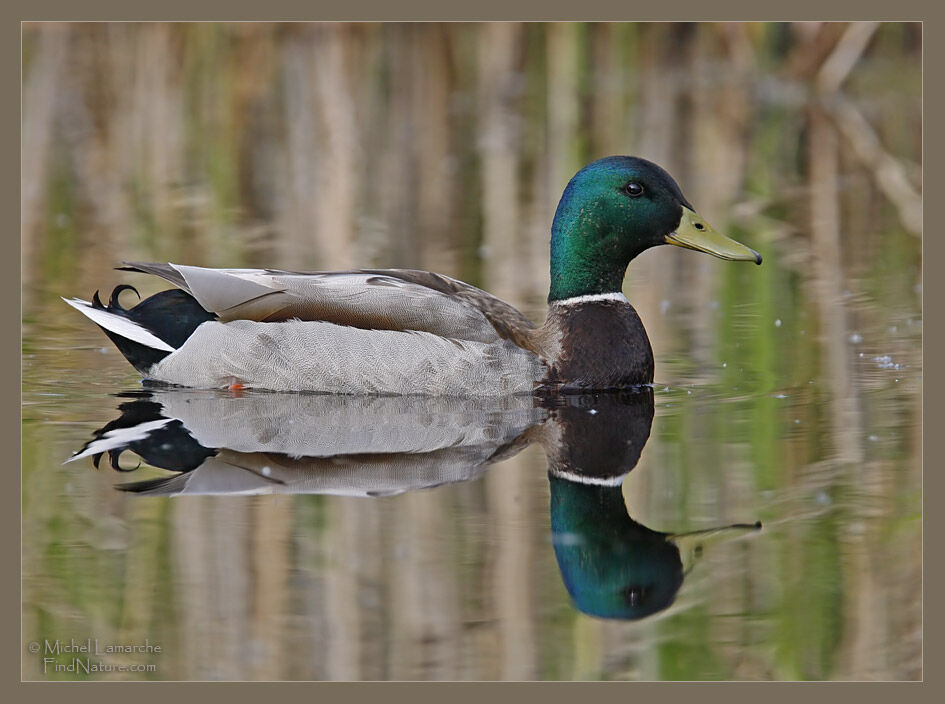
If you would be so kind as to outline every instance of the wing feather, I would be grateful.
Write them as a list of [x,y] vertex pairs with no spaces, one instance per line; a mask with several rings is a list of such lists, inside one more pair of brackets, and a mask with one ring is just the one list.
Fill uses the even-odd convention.
[[129,262],[122,268],[157,275],[187,291],[207,310],[217,314],[221,322],[244,320],[260,322],[279,322],[294,319],[329,322],[364,329],[425,331],[445,337],[482,342],[495,342],[502,337],[528,349],[534,324],[511,305],[482,290],[450,277],[418,270],[376,269],[341,272],[316,272],[310,273],[257,269],[216,269],[170,264]]

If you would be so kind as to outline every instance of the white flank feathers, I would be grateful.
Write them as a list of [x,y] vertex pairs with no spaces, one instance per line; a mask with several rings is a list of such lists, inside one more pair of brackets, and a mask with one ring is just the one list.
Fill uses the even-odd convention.
[[175,348],[171,346],[141,326],[129,319],[102,309],[94,308],[91,303],[77,298],[71,299],[62,298],[63,301],[82,313],[98,325],[116,334],[151,348],[170,352],[174,352]]

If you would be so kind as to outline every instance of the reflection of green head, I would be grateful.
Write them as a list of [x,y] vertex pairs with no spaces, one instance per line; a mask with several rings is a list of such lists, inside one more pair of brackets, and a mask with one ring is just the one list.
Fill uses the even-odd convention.
[[638,619],[666,608],[672,603],[683,581],[683,567],[678,548],[665,534],[650,530],[632,520],[627,512],[620,485],[583,484],[552,476],[548,477],[551,485],[551,521],[553,545],[564,583],[577,608],[587,614],[603,618]]

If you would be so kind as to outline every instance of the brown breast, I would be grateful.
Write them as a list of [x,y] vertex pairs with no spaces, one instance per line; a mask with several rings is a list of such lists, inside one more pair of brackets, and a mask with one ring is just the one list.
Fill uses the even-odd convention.
[[654,365],[652,350],[644,327],[637,313],[629,303],[613,300],[550,305],[548,318],[542,328],[536,331],[534,346],[550,368],[542,383],[543,388],[565,392],[615,389],[651,383],[653,379]]

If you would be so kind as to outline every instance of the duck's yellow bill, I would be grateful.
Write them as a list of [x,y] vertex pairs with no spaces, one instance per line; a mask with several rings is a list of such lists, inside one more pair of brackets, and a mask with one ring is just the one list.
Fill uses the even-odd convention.
[[725,260],[744,261],[753,261],[760,266],[762,262],[762,255],[740,243],[717,232],[697,214],[684,206],[680,223],[675,232],[666,236],[666,243],[710,254]]

